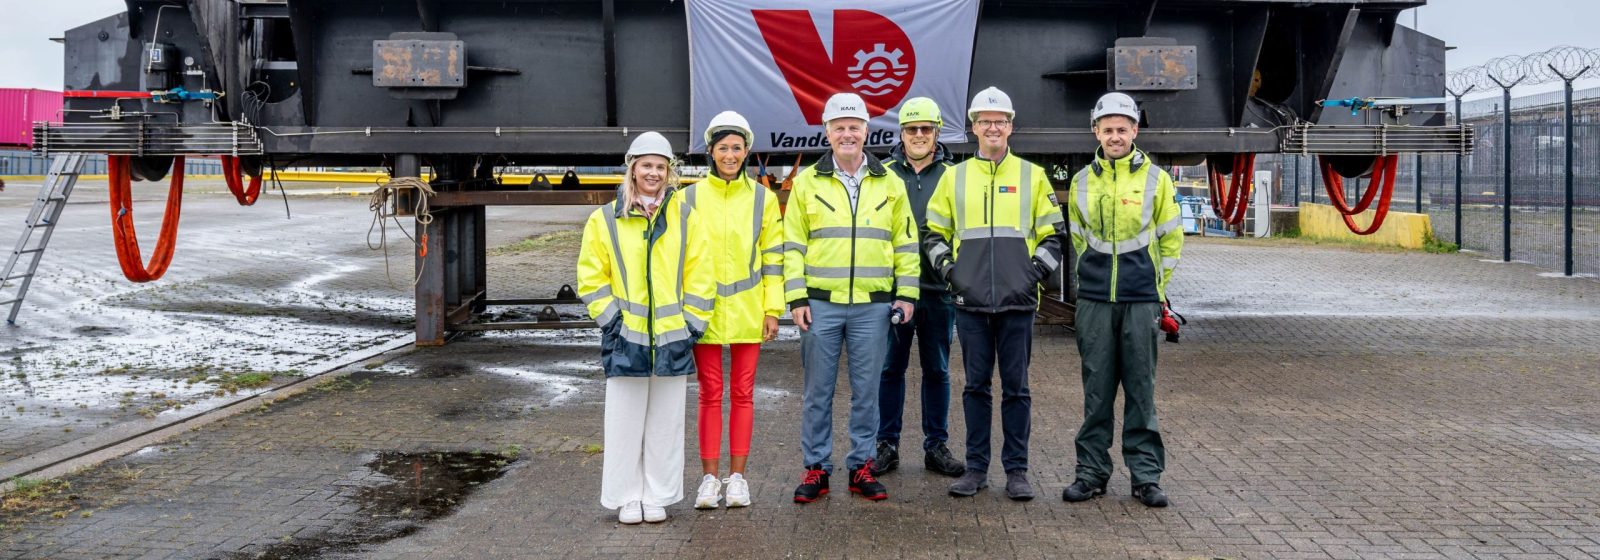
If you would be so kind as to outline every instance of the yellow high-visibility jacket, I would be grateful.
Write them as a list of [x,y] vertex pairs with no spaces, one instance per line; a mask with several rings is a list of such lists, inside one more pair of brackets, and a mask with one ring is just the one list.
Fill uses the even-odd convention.
[[792,308],[808,306],[809,298],[838,303],[888,302],[894,299],[915,303],[919,295],[918,237],[903,182],[897,175],[888,172],[874,156],[865,153],[864,172],[856,206],[852,208],[847,190],[836,172],[831,154],[825,154],[820,161],[800,173],[794,180],[784,218],[785,240],[785,298]]
[[1089,300],[1108,302],[1165,302],[1165,290],[1178,263],[1184,239],[1181,212],[1176,202],[1172,178],[1135,147],[1129,155],[1117,160],[1107,160],[1097,149],[1095,161],[1075,175],[1071,186],[1068,211],[1072,240],[1077,253],[1078,296]]
[[680,194],[669,188],[653,217],[646,217],[636,208],[623,208],[622,198],[593,212],[585,225],[577,271],[579,296],[602,329],[601,345],[602,365],[606,377],[623,376],[637,377],[689,375],[696,371],[692,349],[697,339],[704,333],[715,305],[715,278],[706,243],[697,220],[685,211]]
[[1046,169],[1008,152],[995,162],[975,157],[958,164],[943,175],[928,206],[924,244],[930,262],[940,270],[940,275],[950,283],[953,303],[957,308],[977,312],[1032,311],[1038,308],[1038,284],[1060,265],[1065,224]]
[[686,211],[692,213],[704,227],[700,231],[708,237],[709,252],[707,265],[713,269],[717,284],[715,308],[704,336],[698,342],[702,344],[728,344],[759,343],[764,340],[764,317],[779,317],[783,311],[783,232],[777,196],[742,174],[731,183],[713,175],[686,188],[682,194]]

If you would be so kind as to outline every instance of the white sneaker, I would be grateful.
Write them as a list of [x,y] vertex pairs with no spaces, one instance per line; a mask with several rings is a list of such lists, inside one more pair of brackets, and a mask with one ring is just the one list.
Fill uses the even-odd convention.
[[664,507],[646,505],[642,505],[643,515],[643,520],[650,523],[658,523],[667,520],[667,513]]
[[618,521],[623,524],[640,524],[643,520],[643,513],[641,501],[634,501],[626,504],[618,509]]
[[713,474],[707,474],[703,476],[702,481],[698,489],[695,505],[695,509],[717,509],[722,489],[722,484]]
[[729,478],[722,481],[726,486],[726,503],[729,508],[750,506],[751,501],[748,483],[740,473],[732,473]]

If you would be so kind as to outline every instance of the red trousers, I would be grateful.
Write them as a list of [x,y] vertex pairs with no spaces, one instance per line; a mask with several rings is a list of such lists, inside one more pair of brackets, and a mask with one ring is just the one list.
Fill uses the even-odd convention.
[[[721,452],[724,375],[721,345],[697,344],[694,349],[699,390],[698,436],[701,459],[719,459]],[[760,343],[729,344],[732,361],[732,370],[728,376],[730,383],[731,409],[729,415],[729,446],[731,456],[749,456],[753,427],[753,399],[754,377],[759,355]]]

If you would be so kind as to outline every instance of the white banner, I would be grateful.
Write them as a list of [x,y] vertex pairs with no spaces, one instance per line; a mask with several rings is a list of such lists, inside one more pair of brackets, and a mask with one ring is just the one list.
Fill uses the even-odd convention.
[[750,121],[755,134],[754,151],[817,151],[827,149],[821,118],[823,104],[834,93],[853,91],[862,95],[870,109],[868,146],[892,146],[898,135],[898,110],[903,100],[920,96],[932,97],[942,109],[941,141],[964,142],[966,125],[965,108],[979,0],[687,0],[691,82],[691,151],[702,154],[706,149],[703,133],[712,116],[724,110],[736,110]]

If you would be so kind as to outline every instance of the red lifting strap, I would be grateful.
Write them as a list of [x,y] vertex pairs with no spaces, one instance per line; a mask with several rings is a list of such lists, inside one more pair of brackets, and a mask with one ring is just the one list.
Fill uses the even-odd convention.
[[261,174],[251,176],[249,186],[245,187],[241,177],[242,167],[237,156],[220,155],[223,176],[228,187],[241,206],[251,206],[256,202],[260,194],[263,179]]
[[1235,154],[1232,169],[1227,182],[1223,181],[1222,173],[1218,171],[1215,162],[1208,162],[1209,193],[1214,213],[1225,223],[1231,225],[1238,225],[1242,223],[1247,213],[1252,189],[1255,154]]
[[[1368,187],[1355,207],[1349,206],[1346,201],[1343,179],[1334,169],[1325,157],[1320,157],[1325,189],[1333,205],[1337,208],[1350,231],[1358,235],[1368,235],[1378,230],[1382,225],[1390,208],[1398,166],[1398,154],[1392,154],[1378,157],[1375,162],[1372,176],[1368,183]],[[1358,227],[1353,218],[1367,210],[1376,199],[1377,205],[1372,222],[1365,228]]]
[[111,216],[116,250],[119,263],[126,277],[133,282],[147,282],[160,278],[170,265],[173,256],[181,211],[184,158],[180,156],[174,158],[170,178],[168,199],[157,243],[148,266],[143,263],[134,224],[132,212],[131,177],[129,170],[129,155],[108,155],[108,166]]

